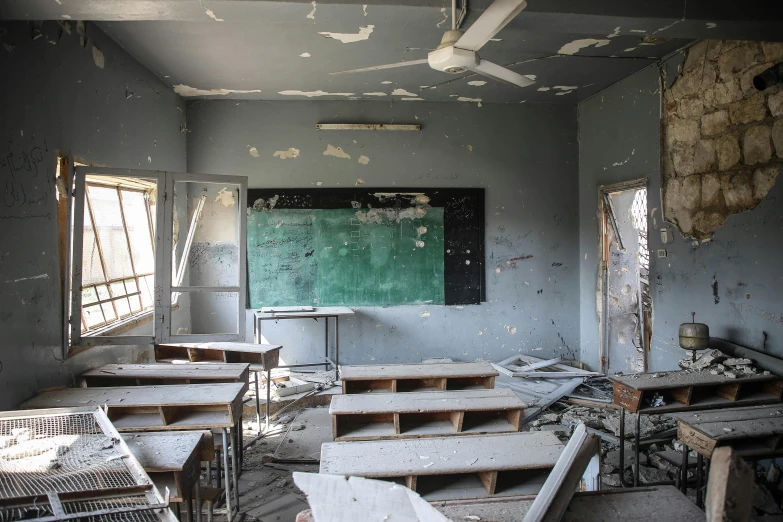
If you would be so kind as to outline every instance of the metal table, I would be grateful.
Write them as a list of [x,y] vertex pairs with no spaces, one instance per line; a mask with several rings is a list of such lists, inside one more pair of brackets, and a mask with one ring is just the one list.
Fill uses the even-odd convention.
[[[278,366],[276,368],[292,368],[318,366],[323,365],[327,371],[331,365],[335,370],[335,378],[339,377],[339,317],[344,316],[351,316],[355,314],[353,310],[347,307],[314,307],[310,310],[305,307],[301,310],[295,310],[296,307],[270,307],[255,311],[254,316],[254,339],[257,344],[261,344],[262,338],[262,321],[277,321],[285,319],[312,319],[317,320],[323,317],[325,325],[325,354],[323,362],[306,363],[290,365]],[[334,335],[335,357],[334,363],[329,357],[329,318],[334,318]]]

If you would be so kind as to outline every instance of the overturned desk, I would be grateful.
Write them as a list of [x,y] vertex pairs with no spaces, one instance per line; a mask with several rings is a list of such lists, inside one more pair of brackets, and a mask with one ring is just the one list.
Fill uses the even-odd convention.
[[45,392],[23,403],[20,408],[34,409],[91,406],[105,408],[108,418],[119,432],[172,431],[220,429],[222,433],[223,447],[228,448],[230,439],[237,451],[231,451],[231,463],[229,463],[229,451],[223,451],[223,462],[226,473],[226,493],[227,511],[230,519],[234,503],[231,497],[234,492],[238,510],[238,464],[241,442],[239,429],[243,395],[247,387],[245,383],[226,383],[222,384],[204,384],[99,388],[74,388]]
[[243,343],[239,342],[207,342],[203,343],[167,343],[155,345],[155,357],[157,362],[178,363],[248,363],[250,371],[255,373],[255,395],[257,422],[259,433],[261,429],[260,417],[261,413],[259,393],[259,376],[260,372],[266,372],[267,381],[266,416],[266,430],[269,426],[269,422],[271,395],[271,370],[278,367],[281,345]]
[[[354,311],[347,307],[319,307],[301,306],[299,307],[266,307],[256,311],[254,315],[254,335],[256,343],[262,343],[262,321],[276,321],[286,319],[312,319],[317,320],[323,318],[325,327],[325,354],[323,362],[278,366],[278,368],[292,368],[324,365],[324,368],[328,370],[330,366],[335,369],[335,377],[338,378],[339,366],[339,317],[354,315]],[[334,363],[329,356],[329,318],[334,318],[334,338],[335,356]]]

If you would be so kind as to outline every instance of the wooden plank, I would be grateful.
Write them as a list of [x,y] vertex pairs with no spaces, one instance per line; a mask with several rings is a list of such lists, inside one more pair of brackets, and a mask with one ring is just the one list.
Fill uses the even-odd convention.
[[[561,488],[568,489],[569,484],[564,483],[571,469],[583,463],[584,467],[579,472],[577,479],[581,476],[595,451],[596,441],[587,448],[591,450],[587,459],[582,459],[577,464],[577,458],[588,436],[585,425],[580,423],[575,430],[538,495],[524,518],[523,522],[542,522],[546,520],[559,521],[563,512],[567,506],[571,495],[566,495],[560,499],[565,503],[553,506],[553,502]],[[574,484],[570,484],[572,495],[574,490]],[[554,508],[553,513],[549,513],[550,507]]]
[[482,483],[486,490],[488,495],[494,495],[496,490],[498,475],[498,471],[489,471],[487,472],[479,472],[478,475],[479,479]]
[[143,406],[217,405],[232,405],[241,395],[244,385],[240,383],[225,383],[221,384],[204,384],[153,386],[142,386],[95,388],[73,388],[43,393],[21,404],[19,408],[26,409],[89,406],[101,406],[105,405],[122,407]]
[[[571,504],[575,492],[579,490],[580,484],[591,462],[595,462],[599,461],[600,439],[597,435],[588,435],[578,452],[560,487],[554,497],[548,510],[544,520],[550,522],[560,522]],[[598,491],[597,477],[596,475],[595,490]]]
[[706,522],[742,521],[749,520],[752,512],[755,477],[753,468],[733,452],[731,447],[719,448],[714,452],[710,463],[710,467],[705,506]]
[[579,372],[555,372],[517,371],[513,373],[513,377],[527,378],[531,378],[566,379],[577,377],[583,377],[583,374]]
[[265,313],[284,312],[309,312],[314,311],[314,307],[310,306],[279,306],[277,307],[262,307],[261,312]]
[[498,376],[498,371],[494,369],[490,363],[482,362],[458,362],[454,363],[428,364],[367,365],[341,366],[341,379],[346,380],[407,379],[428,378],[477,377]]
[[343,414],[393,412],[402,413],[413,412],[507,410],[524,409],[525,404],[511,389],[490,389],[484,390],[421,392],[400,393],[391,395],[368,395],[358,394],[333,396],[329,410],[330,415]]
[[727,383],[719,386],[716,391],[715,394],[720,397],[724,398],[731,401],[735,401],[739,398],[739,394],[742,384],[740,383]]
[[[652,488],[621,489],[593,492],[577,492],[573,497],[561,522],[583,522],[590,521],[613,522],[648,522],[652,519],[656,522],[705,522],[705,517],[703,512],[674,486],[661,486]],[[476,500],[460,500],[437,503],[435,507],[452,521],[471,520],[467,517],[476,517],[482,521],[503,522],[518,522],[524,517],[535,498],[531,496],[508,498],[492,498]]]
[[631,389],[640,390],[660,390],[690,386],[708,386],[724,384],[730,382],[735,384],[742,383],[783,382],[782,378],[775,375],[755,375],[733,379],[720,375],[714,375],[708,372],[671,371],[673,372],[664,372],[642,373],[607,377],[616,383],[620,383]]
[[[384,478],[417,475],[430,475],[541,468],[553,467],[564,447],[555,435],[549,432],[531,432],[477,436],[467,439],[459,437],[449,437],[434,439],[410,439],[356,442],[341,442],[323,443],[321,450],[320,473]],[[448,459],[440,458],[447,455]]]
[[679,423],[678,430],[678,438],[689,447],[699,453],[708,457],[712,454],[717,445],[717,441],[706,436],[695,429],[683,423]]
[[690,405],[693,394],[693,387],[682,387],[680,388],[674,388],[669,390],[669,392],[674,399],[681,404]]
[[194,453],[197,453],[202,443],[202,432],[196,431],[192,432],[178,432],[173,438],[170,433],[142,433],[126,434],[122,436],[131,451],[147,472],[182,471]]

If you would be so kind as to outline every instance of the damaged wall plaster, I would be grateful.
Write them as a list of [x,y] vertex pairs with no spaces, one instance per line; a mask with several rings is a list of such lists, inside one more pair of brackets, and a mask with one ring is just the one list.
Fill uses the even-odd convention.
[[[0,67],[12,81],[0,81],[0,130],[5,148],[0,162],[0,180],[5,204],[0,207],[4,244],[0,252],[0,290],[0,328],[4,342],[0,346],[0,410],[13,409],[41,388],[74,383],[74,378],[87,369],[110,363],[149,362],[150,346],[98,346],[62,361],[62,296],[60,289],[57,206],[54,178],[56,149],[87,159],[90,163],[120,168],[153,169],[186,172],[186,135],[179,131],[185,120],[186,103],[92,23],[84,26],[85,38],[95,44],[82,46],[77,31],[66,32],[55,22],[44,22],[40,28],[44,36],[32,41],[28,23],[3,23],[0,28],[8,29],[2,40],[14,46],[13,53],[0,49]],[[99,68],[94,49],[100,49],[103,67]],[[173,324],[176,329],[189,324]],[[127,97],[127,90],[137,95]]]
[[753,77],[783,59],[783,43],[764,43],[740,41],[702,41],[688,49],[681,73],[671,87],[664,90],[663,136],[664,216],[686,236],[704,240],[725,223],[728,216],[754,208],[765,198],[783,164],[783,86],[778,85],[759,92],[752,86]]
[[[415,193],[417,188],[460,187],[486,187],[486,196],[486,275],[488,303],[470,306],[433,306],[359,307],[355,316],[340,320],[341,361],[351,364],[420,362],[423,357],[451,357],[457,360],[501,360],[519,352],[570,359],[579,356],[578,332],[577,179],[576,114],[574,106],[485,104],[479,111],[473,104],[401,103],[299,100],[282,103],[246,102],[238,106],[232,100],[208,100],[189,104],[188,169],[197,172],[249,175],[249,188],[303,188],[318,196],[320,187],[350,188],[362,180],[360,187],[413,188],[411,208],[428,205],[427,196]],[[316,350],[323,350],[323,325],[315,322],[284,321],[263,326],[269,340],[287,346],[286,363],[309,362]],[[328,123],[380,121],[422,122],[423,133],[386,133],[371,136],[363,131],[346,131],[339,136],[315,130],[314,121]],[[263,169],[247,153],[246,144],[264,144],[264,150],[300,149],[301,155],[294,161],[266,161]],[[423,229],[410,248],[439,248]],[[322,155],[329,145],[342,147],[351,160]],[[520,258],[501,273],[493,271],[499,259]],[[374,207],[357,209],[362,217],[382,215]],[[454,154],[469,142],[475,152]],[[414,220],[403,219],[401,225],[419,227]],[[358,162],[361,155],[371,159],[368,166]],[[491,158],[493,169],[486,170],[487,158]],[[252,320],[247,319],[247,332],[252,332]],[[445,253],[458,259],[461,252]],[[455,132],[454,121],[459,121],[459,132]],[[506,208],[496,216],[494,209]]]

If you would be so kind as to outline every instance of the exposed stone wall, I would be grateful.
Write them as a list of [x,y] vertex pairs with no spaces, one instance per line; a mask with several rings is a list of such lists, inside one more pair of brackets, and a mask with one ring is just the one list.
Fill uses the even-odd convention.
[[677,226],[684,235],[704,239],[721,226],[729,215],[754,208],[766,196],[783,164],[783,86],[777,85],[760,92],[753,87],[752,78],[783,59],[783,43],[764,43],[740,41],[701,41],[688,49],[679,77],[664,93],[662,156],[665,218]]

